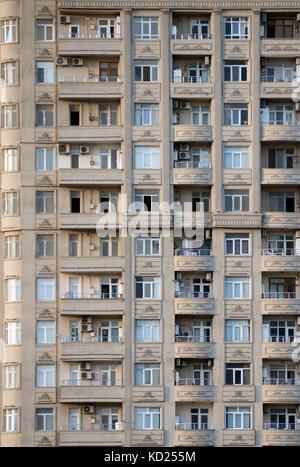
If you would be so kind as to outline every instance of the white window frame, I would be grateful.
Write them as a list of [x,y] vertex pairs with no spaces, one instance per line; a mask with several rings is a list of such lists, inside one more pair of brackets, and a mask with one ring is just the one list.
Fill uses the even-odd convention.
[[2,31],[1,36],[2,34],[1,41],[4,43],[14,43],[18,42],[18,35],[17,26],[18,22],[16,18],[12,18],[14,19],[5,19],[1,21],[1,29]]
[[[36,20],[36,41],[39,42],[53,42],[54,40],[54,24],[52,23],[40,23],[38,22],[42,20]],[[38,28],[42,28],[43,32],[43,39],[38,39]],[[51,31],[51,39],[47,39],[47,30],[50,29]]]
[[[160,378],[161,380],[160,371],[160,364],[158,363],[136,363],[135,368],[135,384],[138,386],[145,386],[160,385]],[[142,379],[142,383],[138,385],[137,381],[138,375],[136,373],[141,372]],[[159,382],[157,384],[156,382],[157,378]],[[151,382],[146,382],[147,380]],[[157,377],[158,374],[158,379]]]
[[15,259],[20,257],[20,236],[18,235],[15,235],[11,236],[5,236],[5,238],[4,243],[5,241],[4,250],[4,258],[7,259]]
[[143,126],[150,125],[148,126],[155,125],[159,125],[159,105],[155,103],[136,103],[135,105],[134,120],[134,125],[140,126],[143,125]]
[[[101,148],[100,151],[100,168],[105,169],[119,169],[123,168],[121,166],[120,151],[116,149]],[[115,151],[116,155],[115,153],[116,158],[115,159],[116,163],[116,167],[113,167],[112,161],[113,159],[112,151]],[[104,156],[106,158],[107,164],[103,164],[103,160]],[[107,165],[107,167],[103,166]]]
[[[225,341],[228,342],[250,342],[250,324],[249,320],[235,320],[229,319],[231,320],[225,320]],[[232,339],[230,340],[227,339],[227,336],[230,331]]]
[[[246,64],[242,64],[238,62],[236,64],[232,62],[230,63],[224,63],[224,82],[246,82],[248,81],[248,65]],[[225,73],[226,69],[229,69],[230,73],[230,79],[228,80],[225,79]],[[238,80],[234,80],[233,78],[234,76],[233,75],[234,69],[237,69],[238,71]],[[244,69],[246,69],[246,77],[247,79],[242,79],[242,74]]]
[[15,389],[18,387],[17,372],[17,365],[5,365],[4,368],[4,389]]
[[54,321],[46,321],[40,320],[36,322],[36,343],[39,344],[54,344],[55,342],[55,325]]
[[[251,427],[251,408],[249,407],[225,407],[225,429],[232,430],[238,430],[244,429],[249,430]],[[228,415],[232,415],[232,425],[231,427],[228,423],[227,417]],[[238,419],[239,419],[241,423],[238,423]],[[247,423],[249,420],[249,424]]]
[[[158,61],[153,60],[149,61],[143,60],[136,60],[134,64],[134,75],[133,80],[137,82],[158,82],[159,80],[159,70]],[[144,69],[147,69],[145,68],[149,68],[149,73],[150,79],[145,81],[144,76]],[[141,68],[140,75],[141,73],[141,79],[136,79],[136,70],[137,68]]]
[[9,321],[11,322],[6,322],[5,327],[5,344],[8,345],[19,345],[21,342],[21,325],[19,321]]
[[[160,277],[156,276],[136,276],[135,281],[135,298],[138,299],[145,300],[150,299],[160,299],[160,293],[161,295],[160,286]],[[137,297],[137,285],[141,283],[142,293],[142,297]],[[141,279],[143,280],[138,280]]]
[[[197,106],[192,106],[191,111],[191,125],[202,126],[209,126],[210,124],[210,107],[208,106],[199,105]],[[204,120],[208,119],[207,120],[207,121]]]
[[[274,157],[275,165],[274,169],[280,168],[295,168],[295,152],[294,148],[269,148],[269,150],[267,156],[267,164],[268,168],[272,168],[274,167],[269,167],[270,163],[269,165],[270,150],[274,150]],[[291,159],[292,163],[290,167],[288,167],[288,159]],[[279,163],[281,158],[282,160],[282,165]]]
[[[160,407],[135,407],[135,430],[159,430],[161,425],[161,412]],[[138,422],[140,418],[141,423]]]
[[[138,256],[156,256],[160,255],[160,240],[159,236],[155,237],[151,237],[150,235],[147,235],[143,236],[139,236],[135,238],[135,255]],[[158,247],[158,251],[156,251],[156,249],[155,245],[159,246]]]
[[[54,235],[50,234],[37,234],[36,237],[36,257],[42,258],[43,257],[50,257],[54,256]],[[44,254],[39,254],[41,252]],[[42,246],[37,246],[40,245]]]
[[[242,104],[225,104],[224,107],[224,125],[227,126],[248,126],[249,124],[249,112],[248,105],[240,107],[236,106]],[[247,119],[245,120],[242,119],[242,112],[246,112],[245,111],[247,112]],[[226,119],[226,115],[227,115],[230,110],[230,122],[225,121]],[[235,116],[236,118],[237,116],[237,122],[236,120]]]
[[[245,364],[249,366],[242,367],[244,366],[230,368],[229,366],[232,365],[236,365],[233,363],[228,363],[225,368],[225,382],[227,378],[227,371],[232,371],[232,381],[233,379],[232,385],[237,386],[247,385],[250,384],[250,364]],[[240,371],[240,378],[241,382],[239,383],[235,381],[237,381],[237,377],[236,373]],[[246,378],[245,374],[243,374],[247,371],[249,375],[249,379],[247,376],[247,380],[249,380],[249,384],[248,382],[244,382]]]
[[[39,84],[53,84],[54,82],[54,63],[50,61],[36,61],[36,83]],[[41,81],[39,78],[39,70],[43,70],[43,78]]]
[[12,191],[14,192],[4,192],[3,195],[3,215],[6,216],[14,216],[18,215],[19,209],[19,195],[17,191]]
[[[159,18],[157,17],[144,17],[136,16],[134,17],[133,18],[133,32],[134,30],[133,38],[136,40],[155,40],[159,39]],[[157,24],[157,33],[151,31],[152,27],[152,23],[153,25]],[[136,32],[139,23],[140,33]],[[144,30],[148,28],[148,32]]]
[[[80,24],[70,24],[69,27],[69,37],[72,38],[80,38]],[[77,28],[77,32],[73,32],[72,30],[74,29]]]
[[[267,195],[267,208],[269,212],[295,212],[293,211],[287,211],[287,199],[293,199],[294,201],[294,209],[295,211],[296,203],[296,199],[295,192],[289,192],[283,191],[285,192],[279,191],[269,191]],[[273,203],[274,203],[276,199],[276,208],[280,208],[279,203],[281,199],[283,204],[283,208],[282,210],[276,209],[277,210],[271,209],[271,202],[273,198]]]
[[135,146],[134,151],[134,161],[135,169],[160,169],[160,146]]
[[[55,385],[55,366],[53,365],[49,365],[40,364],[36,365],[36,387],[54,387]],[[38,380],[41,378],[41,381]]]
[[[224,212],[248,212],[250,207],[249,206],[250,197],[249,194],[249,190],[229,190],[225,189],[224,192]],[[227,209],[226,206],[226,199],[227,199],[230,198],[231,202],[231,209]],[[248,209],[243,209],[243,204],[246,203],[246,208],[248,203]]]
[[3,171],[6,172],[15,172],[19,170],[19,165],[18,148],[4,148],[3,151]]
[[38,278],[36,281],[36,300],[39,301],[51,301],[55,300],[55,279],[53,278]]
[[[191,19],[190,24],[190,31],[191,39],[206,39],[210,37],[210,28],[209,19]],[[203,33],[203,28],[207,28],[207,32]],[[195,29],[197,29],[197,32],[194,32]]]
[[[54,123],[54,105],[52,104],[36,104],[36,119],[35,126],[38,127],[53,127]],[[40,122],[38,121],[41,120]]]
[[[248,238],[238,237],[234,235],[246,235],[244,234],[240,234],[228,233],[226,234],[225,235],[225,255],[231,255],[229,256],[240,255],[249,255],[250,253],[250,236],[248,233]],[[228,243],[232,241],[232,253],[228,253]],[[247,253],[242,252],[246,243],[247,245]],[[229,236],[232,235],[231,237]]]
[[[35,417],[35,431],[39,432],[42,431],[53,431],[53,417],[54,413],[53,408],[49,408],[43,407],[45,408],[36,408]],[[38,428],[38,418],[42,419],[42,428]]]
[[1,110],[1,128],[6,129],[8,129],[17,128],[18,124],[18,116],[17,107],[16,103],[11,105],[2,105]]
[[4,409],[3,414],[4,424],[3,428],[5,433],[6,432],[18,432],[19,430],[19,409],[15,408],[12,408],[8,409]]
[[137,319],[135,322],[135,342],[160,342],[161,338],[160,335],[161,331],[160,326],[161,325],[160,320]]
[[[243,40],[248,39],[248,17],[225,17],[224,20],[224,39],[234,39]],[[238,31],[237,33],[233,32],[233,26],[234,26],[237,25],[238,27]],[[226,33],[226,25],[230,25],[230,33]]]
[[[120,29],[119,17],[115,17],[117,18],[99,18],[98,21],[98,37],[101,39],[105,38],[103,39],[109,38],[109,39],[121,37],[119,32],[118,29]],[[100,24],[101,21],[106,24]],[[101,30],[105,30],[105,32],[101,32]]]
[[[36,194],[36,214],[50,214],[54,213],[54,191],[37,191]],[[42,209],[38,208],[38,203],[42,203],[41,204]]]
[[14,279],[6,279],[5,282],[5,301],[9,303],[9,302],[13,302],[20,301],[20,293],[21,283],[20,279]]
[[2,85],[9,86],[15,86],[18,84],[17,67],[17,61],[11,61],[7,62],[3,62],[1,65],[1,73]]
[[[227,299],[250,299],[251,295],[250,288],[251,283],[250,282],[250,277],[238,277],[226,276],[225,279],[225,289],[224,298]],[[228,290],[230,286],[231,290]]]
[[[99,126],[117,126],[118,124],[118,104],[99,104]],[[101,123],[101,114],[106,115],[106,123]],[[115,113],[115,120],[114,122],[113,116]]]
[[230,169],[249,168],[249,147],[245,146],[246,147],[224,146],[224,168],[226,169]]

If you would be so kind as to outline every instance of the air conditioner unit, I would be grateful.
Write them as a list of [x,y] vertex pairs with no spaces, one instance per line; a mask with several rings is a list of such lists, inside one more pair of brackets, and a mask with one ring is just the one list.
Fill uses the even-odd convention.
[[95,116],[91,114],[89,116],[89,120],[92,121],[96,120],[95,119]]
[[297,58],[296,59],[296,65],[300,65],[300,57],[299,57]]
[[83,406],[83,413],[88,414],[94,414],[95,411],[94,406]]
[[297,325],[300,326],[300,317],[297,317]]
[[262,12],[261,15],[261,22],[264,23],[267,21],[267,16],[266,12]]
[[94,244],[90,244],[90,248],[91,252],[93,250],[95,250],[95,245]]
[[178,158],[181,160],[189,160],[191,157],[190,153],[188,152],[179,152]]
[[189,151],[190,147],[189,144],[180,144],[180,151]]
[[82,362],[80,365],[80,369],[83,370],[85,370],[86,371],[91,369],[91,364],[86,362]]
[[179,107],[179,101],[177,100],[173,100],[173,107],[174,109],[178,109]]
[[300,111],[300,102],[296,102],[295,105],[295,111],[298,112]]
[[300,13],[298,13],[297,16],[297,20],[299,23],[300,19]]
[[95,209],[96,208],[96,204],[92,203],[90,203],[90,209]]
[[82,323],[92,323],[92,317],[84,316],[82,318]]
[[211,239],[211,233],[210,229],[205,229],[205,239],[207,240]]
[[210,65],[210,56],[205,56],[204,61],[205,65],[208,65],[206,66]]
[[73,58],[72,62],[73,66],[82,66],[83,64],[83,59],[81,58]]
[[70,24],[71,22],[71,17],[69,16],[60,16],[60,23],[63,24]]
[[206,281],[211,281],[212,280],[212,276],[211,272],[208,272],[205,277]]
[[65,57],[57,57],[56,62],[57,65],[61,65],[66,66],[68,65],[68,59]]
[[84,380],[91,380],[95,379],[95,373],[93,373],[89,371],[90,372],[82,372],[81,375],[81,379]]
[[95,293],[95,289],[91,288],[90,291],[90,295],[94,295]]
[[68,144],[59,144],[58,146],[58,150],[59,154],[69,154],[70,152],[70,145]]
[[180,102],[180,109],[190,109],[190,103],[185,101],[181,101],[183,102]]
[[82,324],[82,327],[81,328],[82,332],[92,332],[93,330],[93,325],[91,324]]
[[84,146],[80,146],[80,153],[83,154],[89,154],[90,150],[90,149],[89,145],[82,145]]

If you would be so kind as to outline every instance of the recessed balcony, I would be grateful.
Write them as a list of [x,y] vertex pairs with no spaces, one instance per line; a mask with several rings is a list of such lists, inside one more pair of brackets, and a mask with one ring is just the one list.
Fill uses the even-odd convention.
[[91,213],[68,213],[60,215],[60,229],[88,230],[90,229],[95,230],[99,221],[103,218],[105,218],[111,227],[118,227],[120,222],[120,217],[118,213],[105,213],[101,212],[97,213],[89,212]]
[[198,379],[192,378],[180,378],[175,381],[174,392],[175,401],[181,402],[206,401],[215,401],[215,387],[206,384]]
[[112,37],[101,37],[98,32],[88,32],[84,33],[79,33],[76,37],[72,37],[69,33],[61,33],[59,36],[59,55],[64,56],[88,56],[111,55],[120,55],[122,42],[120,36],[116,34]]
[[75,143],[81,143],[86,144],[94,142],[121,142],[123,139],[123,127],[119,125],[105,126],[93,125],[95,126],[89,125],[91,126],[74,126],[58,127],[58,142]]
[[261,141],[291,141],[295,142],[296,141],[300,141],[300,128],[299,121],[295,121],[290,124],[287,122],[284,124],[279,124],[275,125],[273,124],[269,124],[261,125]]
[[288,57],[298,57],[299,53],[300,41],[294,38],[277,38],[267,39],[261,39],[261,55],[267,57],[281,58],[285,59]]
[[202,126],[196,125],[190,125],[178,124],[173,126],[173,140],[176,142],[185,142],[191,140],[194,142],[208,142],[212,141],[212,127],[203,125]]
[[120,256],[90,257],[81,257],[78,256],[74,257],[61,257],[61,272],[66,273],[105,273],[122,272],[124,269],[124,258]]
[[108,185],[112,186],[117,185],[123,185],[123,177],[124,171],[121,169],[106,169],[94,168],[92,167],[88,169],[59,169],[59,186],[81,186],[92,185],[96,186],[103,185]]
[[118,360],[123,359],[124,355],[123,354],[124,351],[122,342],[101,342],[99,337],[83,337],[77,341],[71,341],[71,339],[65,338],[62,339],[62,345],[61,360],[69,361],[84,360]]
[[174,354],[175,358],[185,359],[192,358],[205,359],[210,358],[214,358],[215,354],[215,343],[209,342],[200,341],[199,337],[195,336],[187,336],[189,337],[181,336],[175,336],[175,345]]
[[297,344],[293,338],[285,337],[272,337],[268,338],[264,338],[263,347],[263,358],[272,358],[292,360],[292,355],[295,348],[296,350]]
[[107,77],[104,79],[99,76],[93,76],[60,76],[59,81],[58,95],[59,99],[66,99],[70,100],[75,99],[107,99],[116,98],[120,99],[122,96],[121,86],[122,87],[121,81],[119,77],[113,78],[109,78]]
[[214,96],[214,84],[210,80],[210,78],[206,78],[204,81],[198,78],[190,76],[186,76],[178,77],[176,75],[171,77],[171,85],[170,90],[171,98],[180,99],[186,99],[193,98],[200,99],[198,98],[208,99],[212,99]]
[[[274,169],[262,168],[261,171],[262,178],[261,181],[262,184],[279,185],[281,184],[286,185],[292,184],[293,185],[300,185],[300,168],[293,168],[289,169],[285,168],[279,169]],[[299,130],[300,132],[300,127]]]
[[197,166],[199,165],[191,161],[180,161],[174,162],[173,175],[173,185],[212,185],[212,168],[202,168]]
[[171,35],[170,48],[173,55],[210,55],[212,54],[213,48],[212,36],[209,34],[200,35],[185,33],[176,32],[176,34]]
[[78,294],[75,296],[71,293],[65,293],[61,299],[61,315],[82,316],[88,316],[99,315],[103,316],[118,315],[122,315],[124,311],[124,302],[123,297],[119,296],[115,298],[100,298],[98,294],[85,293],[83,294]]
[[214,257],[210,256],[211,250],[206,249],[188,248],[176,248],[174,254],[175,252],[174,261],[174,267],[175,271],[214,271]]
[[175,446],[214,446],[214,430],[208,428],[207,424],[178,423],[175,427]]
[[264,212],[263,217],[262,228],[278,229],[298,229],[300,221],[300,213],[296,212]]
[[262,432],[262,445],[265,446],[300,446],[300,429],[289,429],[279,425],[264,423],[264,429]]
[[[300,250],[292,248],[285,249],[261,249],[261,270],[270,272],[275,271],[281,272],[284,271],[299,271],[300,265]],[[284,298],[293,298],[288,296],[287,296]],[[278,297],[280,299],[280,292]],[[268,297],[271,298],[272,294]]]
[[111,429],[103,430],[99,424],[83,424],[74,426],[67,425],[63,425],[60,427],[59,440],[60,438],[59,445],[63,446],[124,446],[125,442],[124,429],[125,429],[124,424],[121,422],[117,424],[117,429],[111,427]]
[[262,401],[266,403],[276,403],[293,402],[295,403],[300,400],[300,378],[291,378],[287,379],[277,378],[263,378],[262,395]]
[[124,399],[124,388],[121,381],[116,380],[113,385],[104,384],[99,378],[96,374],[93,380],[81,380],[75,381],[63,380],[60,389],[60,403],[84,403],[86,404],[94,402],[122,402]]

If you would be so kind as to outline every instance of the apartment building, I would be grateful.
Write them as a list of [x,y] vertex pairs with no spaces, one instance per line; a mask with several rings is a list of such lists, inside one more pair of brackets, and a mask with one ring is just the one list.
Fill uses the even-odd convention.
[[[1,37],[1,244],[0,335],[3,346],[0,401],[0,446],[300,446],[300,342],[296,342],[300,329],[300,110],[299,102],[300,58],[300,2],[272,0],[265,2],[246,0],[191,2],[175,0],[160,2],[69,0],[1,0],[0,5]],[[202,244],[183,234],[178,236],[173,227],[175,214],[170,214],[170,235],[165,237],[161,204],[190,203],[193,216],[201,202],[204,210],[204,238]],[[140,203],[139,215],[157,214],[158,226],[155,234],[142,224],[135,235],[125,235],[121,214],[134,218],[128,207],[132,202]],[[98,221],[116,218],[116,228],[99,236]]]

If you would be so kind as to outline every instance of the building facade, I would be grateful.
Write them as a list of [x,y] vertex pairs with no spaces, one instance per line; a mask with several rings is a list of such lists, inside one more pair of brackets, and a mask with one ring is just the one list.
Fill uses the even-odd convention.
[[[300,62],[300,9],[297,1],[157,1],[1,0],[0,5],[1,37],[1,243],[0,336],[2,340],[0,411],[1,425],[0,446],[300,446],[300,371],[297,335],[300,325],[300,107],[297,98]],[[191,204],[193,214],[202,202],[204,213],[204,240],[201,245],[185,234],[177,235],[174,220],[182,211],[170,212],[170,235],[164,235],[161,203]],[[147,219],[147,210],[157,214],[158,228],[154,234],[142,223],[135,236],[125,234],[122,214],[134,222],[134,214],[128,207],[133,202],[140,202],[139,219]],[[98,236],[97,221],[116,218],[116,228]]]

